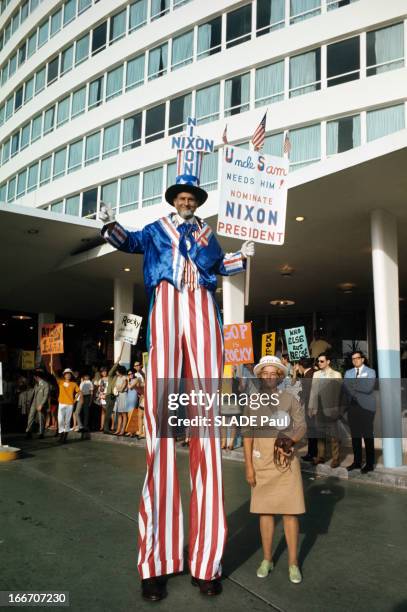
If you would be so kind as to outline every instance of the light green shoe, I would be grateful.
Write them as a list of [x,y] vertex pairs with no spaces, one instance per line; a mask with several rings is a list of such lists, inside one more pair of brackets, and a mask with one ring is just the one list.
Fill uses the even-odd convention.
[[300,570],[298,566],[296,565],[290,565],[289,568],[289,579],[292,583],[297,584],[302,582],[302,575]]
[[257,577],[262,578],[266,578],[271,570],[273,569],[274,565],[272,561],[265,560],[264,559],[257,570]]

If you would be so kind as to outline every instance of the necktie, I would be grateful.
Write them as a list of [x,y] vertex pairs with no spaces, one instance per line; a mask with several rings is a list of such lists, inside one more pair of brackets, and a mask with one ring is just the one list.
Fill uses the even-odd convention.
[[356,368],[356,378],[360,377],[359,376],[359,368]]

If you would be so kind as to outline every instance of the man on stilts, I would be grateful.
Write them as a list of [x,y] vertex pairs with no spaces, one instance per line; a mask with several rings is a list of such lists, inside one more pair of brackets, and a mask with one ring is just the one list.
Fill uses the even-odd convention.
[[[196,138],[193,133],[194,120],[190,120],[186,147],[178,152],[176,184],[169,187],[165,194],[166,201],[177,210],[138,231],[129,231],[113,220],[107,208],[101,212],[101,218],[106,224],[101,231],[107,241],[121,251],[144,254],[144,280],[151,303],[149,318],[149,357],[145,389],[145,417],[147,452],[147,472],[139,508],[139,545],[138,568],[142,581],[143,598],[156,602],[166,596],[165,575],[183,571],[183,521],[178,474],[176,468],[175,438],[171,436],[160,436],[158,429],[158,415],[167,410],[157,392],[157,381],[178,381],[182,378],[196,381],[221,379],[223,368],[223,342],[221,322],[214,296],[217,283],[216,274],[230,275],[244,271],[246,258],[254,254],[254,244],[246,241],[239,252],[225,255],[208,225],[194,213],[209,195],[198,185],[203,155],[201,138]],[[201,437],[192,436],[190,442],[190,468],[191,488],[189,548],[189,565],[193,583],[204,595],[218,595],[221,591],[221,561],[227,533],[223,497],[220,439],[212,434]]]

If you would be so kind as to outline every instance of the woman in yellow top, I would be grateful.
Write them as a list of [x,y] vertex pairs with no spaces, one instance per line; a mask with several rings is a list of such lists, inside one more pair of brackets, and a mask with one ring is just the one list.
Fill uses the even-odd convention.
[[56,378],[59,390],[59,395],[58,399],[59,403],[58,408],[58,429],[60,436],[60,443],[66,443],[68,433],[70,430],[70,423],[73,411],[74,404],[82,395],[79,387],[73,379],[73,373],[71,369],[68,368],[63,371],[63,378]]

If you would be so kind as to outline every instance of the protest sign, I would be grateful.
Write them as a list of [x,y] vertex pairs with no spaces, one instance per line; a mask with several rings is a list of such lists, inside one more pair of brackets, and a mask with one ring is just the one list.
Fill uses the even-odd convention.
[[274,356],[275,354],[276,336],[276,332],[269,332],[262,335],[262,349],[261,353],[262,357],[267,356]]
[[287,182],[289,163],[286,159],[227,145],[223,150],[222,175],[220,193],[217,232],[220,235],[267,244],[276,245],[284,245],[287,198]]
[[249,323],[241,323],[224,325],[224,339],[225,365],[237,365],[255,362],[254,361],[252,338],[252,325],[250,321]]
[[51,323],[49,324],[42,324],[40,330],[40,345],[41,355],[48,355],[59,354],[64,352],[63,334],[63,323]]
[[297,361],[304,357],[309,357],[308,344],[305,331],[305,326],[298,327],[285,330],[286,343],[290,361]]
[[24,349],[21,353],[21,369],[24,370],[33,370],[35,367],[35,352],[33,351],[24,351]]
[[116,341],[122,341],[136,346],[142,321],[142,317],[132,314],[121,313],[120,315],[118,324],[116,329],[115,338]]

